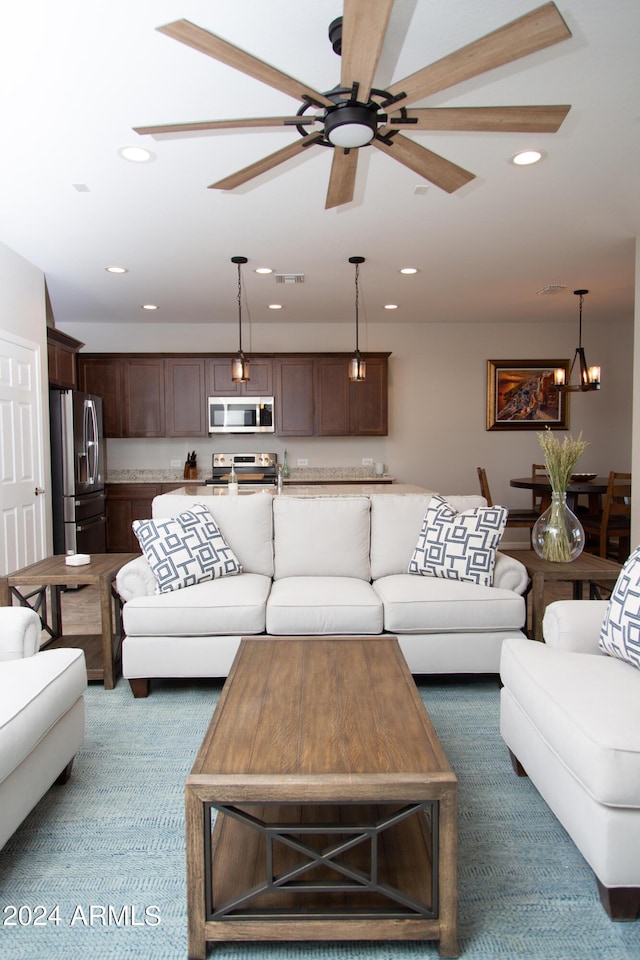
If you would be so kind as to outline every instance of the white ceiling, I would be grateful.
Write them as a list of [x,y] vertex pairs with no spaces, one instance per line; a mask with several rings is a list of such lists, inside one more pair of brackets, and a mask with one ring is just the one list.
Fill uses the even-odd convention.
[[[322,92],[338,84],[341,64],[327,40],[327,25],[341,13],[341,0],[23,0],[4,5],[0,47],[0,100],[3,134],[0,185],[0,239],[45,272],[57,325],[76,322],[236,322],[236,270],[229,258],[240,253],[250,259],[242,274],[251,322],[353,322],[353,269],[347,257],[361,254],[361,304],[368,322],[536,321],[577,316],[575,287],[589,288],[584,321],[604,323],[629,318],[634,308],[634,238],[640,234],[640,128],[639,83],[640,5],[636,0],[556,0],[573,38],[435,95],[419,106],[572,104],[569,114],[557,134],[465,133],[416,133],[409,136],[477,176],[452,196],[431,185],[422,196],[414,193],[425,181],[378,150],[361,149],[354,202],[340,208],[324,210],[332,150],[317,146],[231,193],[206,189],[208,185],[295,140],[294,129],[232,131],[159,139],[137,136],[131,127],[155,123],[294,114],[298,102],[156,31],[155,27],[185,17]],[[396,0],[374,85],[383,88],[534,8],[542,0]],[[517,150],[534,145],[547,156],[537,167],[519,168],[507,162]],[[124,145],[146,145],[156,154],[152,164],[132,164],[117,155]],[[306,283],[288,286],[252,273],[265,263],[279,273],[304,273]],[[549,284],[567,284],[563,293],[539,297],[536,292]],[[104,272],[108,264],[123,264],[130,271],[120,278]],[[405,278],[397,272],[404,264],[420,268],[417,276]],[[160,305],[153,315],[140,309],[148,301]],[[274,300],[285,306],[277,315],[266,308]],[[400,306],[393,314],[382,308],[390,301]]]

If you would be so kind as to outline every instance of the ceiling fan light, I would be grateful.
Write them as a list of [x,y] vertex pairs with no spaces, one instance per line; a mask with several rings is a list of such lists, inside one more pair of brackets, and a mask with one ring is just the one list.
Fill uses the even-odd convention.
[[369,144],[377,133],[377,115],[375,110],[361,104],[346,102],[329,109],[324,121],[324,132],[327,139],[333,146],[348,149],[357,148]]

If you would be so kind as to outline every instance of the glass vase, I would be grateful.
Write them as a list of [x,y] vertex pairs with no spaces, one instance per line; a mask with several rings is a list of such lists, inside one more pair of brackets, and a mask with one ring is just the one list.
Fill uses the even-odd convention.
[[567,505],[565,492],[552,492],[550,506],[539,516],[532,530],[532,545],[534,550],[542,559],[554,562],[569,562],[577,558],[584,549],[585,537],[583,528],[578,518]]

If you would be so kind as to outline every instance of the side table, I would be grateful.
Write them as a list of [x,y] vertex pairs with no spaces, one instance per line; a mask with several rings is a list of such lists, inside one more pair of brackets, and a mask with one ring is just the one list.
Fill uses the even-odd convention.
[[[50,636],[41,647],[81,647],[85,652],[88,680],[103,680],[105,689],[113,689],[116,682],[116,668],[122,637],[119,599],[113,587],[113,582],[120,568],[139,554],[112,554],[92,554],[90,563],[80,566],[66,565],[64,555],[57,555],[39,561],[0,579],[0,606],[10,606],[14,597],[20,605],[33,607],[40,616],[43,628]],[[67,585],[77,586],[98,584],[100,603],[100,634],[63,634],[60,599],[61,587]],[[51,609],[47,612],[46,587],[50,587]],[[34,587],[29,593],[25,587]]]
[[573,583],[573,599],[582,599],[584,582],[591,583],[590,598],[598,597],[596,583],[604,581],[614,584],[622,568],[620,564],[583,551],[579,557],[568,563],[553,562],[542,559],[532,550],[507,550],[503,552],[523,563],[531,580],[532,628],[532,639],[542,641],[542,621],[545,609],[544,598],[544,590],[545,582],[569,581]]

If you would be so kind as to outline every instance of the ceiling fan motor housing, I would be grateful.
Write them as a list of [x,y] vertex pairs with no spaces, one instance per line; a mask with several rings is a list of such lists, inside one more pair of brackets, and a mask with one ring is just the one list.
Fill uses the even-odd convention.
[[328,29],[328,36],[332,46],[333,50],[337,55],[341,55],[342,49],[342,29],[343,19],[342,17],[338,17],[331,22]]

